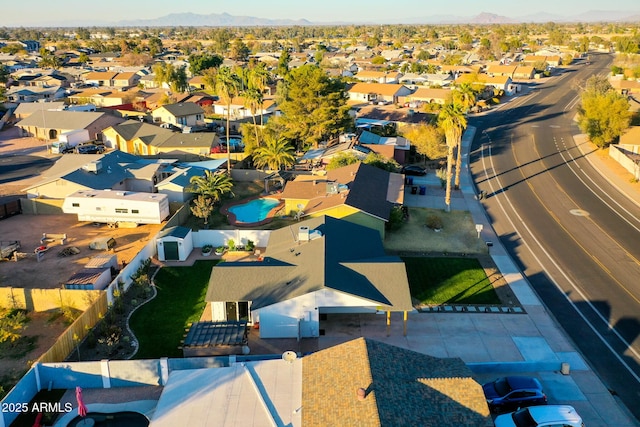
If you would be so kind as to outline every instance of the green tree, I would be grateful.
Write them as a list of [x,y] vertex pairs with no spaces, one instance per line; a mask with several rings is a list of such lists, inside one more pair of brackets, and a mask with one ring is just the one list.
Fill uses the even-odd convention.
[[19,339],[25,326],[27,319],[25,314],[21,311],[10,314],[3,314],[0,318],[0,343],[8,342],[13,343]]
[[279,170],[283,167],[293,165],[295,162],[295,158],[294,154],[295,150],[294,146],[287,140],[281,137],[277,137],[271,134],[267,133],[263,144],[255,149],[253,153],[253,161],[257,168],[266,168],[270,170]]
[[328,140],[343,132],[351,123],[344,93],[344,84],[337,80],[331,79],[322,69],[315,65],[307,64],[290,72],[285,79],[284,88],[280,93],[279,104],[282,115],[269,121],[268,125],[276,126],[285,138],[296,142],[297,148],[302,150],[312,146],[317,147],[318,143],[324,140]]
[[405,129],[403,136],[410,141],[418,153],[431,160],[442,158],[447,154],[447,147],[443,131],[439,127],[424,123],[421,124],[413,125],[406,130]]
[[170,83],[171,89],[175,92],[185,92],[189,89],[188,82],[186,71],[186,67],[187,66],[183,65],[174,69],[170,76]]
[[251,52],[247,45],[240,39],[236,39],[233,43],[230,50],[230,58],[236,61],[246,62],[248,59]]
[[389,159],[378,153],[370,152],[365,158],[363,162],[364,163],[389,172],[397,172],[400,168],[399,164],[393,159]]
[[[452,174],[454,158],[454,151],[457,147],[457,158],[461,159],[461,140],[463,131],[466,126],[466,119],[463,111],[460,105],[454,102],[448,102],[442,108],[438,116],[438,125],[444,130],[447,147],[447,177],[445,198],[445,202],[447,206],[447,211],[450,211]],[[459,168],[456,166],[456,185],[459,186]]]
[[196,199],[193,200],[193,204],[190,208],[193,215],[204,220],[205,229],[208,224],[209,219],[214,209],[215,204],[212,198],[202,195],[198,195]]
[[85,65],[90,62],[90,58],[89,57],[86,53],[82,52],[78,57],[78,63]]
[[244,99],[244,106],[249,109],[251,113],[255,130],[256,142],[259,147],[259,139],[258,128],[256,120],[256,116],[258,109],[261,111],[261,116],[263,111],[262,106],[264,99],[262,92],[256,88],[250,88],[245,91],[243,95]]
[[461,83],[453,92],[453,99],[461,106],[462,110],[466,113],[475,105],[477,93],[475,89],[471,83]]
[[224,173],[205,170],[205,174],[202,176],[193,176],[190,180],[190,184],[187,191],[210,198],[216,203],[220,201],[222,196],[227,193],[232,193],[233,182],[230,176]]
[[158,54],[163,52],[163,44],[161,39],[157,37],[152,37],[154,38],[149,39],[148,43],[147,47],[148,45],[149,52],[151,56],[155,56]]
[[578,124],[581,130],[588,135],[589,139],[600,148],[604,148],[616,140],[629,126],[631,119],[631,114],[629,110],[629,102],[626,97],[616,92],[611,86],[605,77],[595,75],[588,80],[585,88],[581,95],[581,104],[578,110]]
[[239,94],[241,81],[237,74],[236,75],[230,67],[223,67],[218,70],[216,77],[216,82],[215,86],[217,94],[226,106],[226,138],[228,161],[227,167],[229,174],[231,167],[230,138],[230,109],[233,98]]
[[0,65],[0,83],[7,83],[8,79],[10,74],[8,69],[5,65],[1,64]]
[[289,73],[289,67],[288,65],[291,59],[289,52],[285,49],[283,49],[280,56],[276,70],[276,74],[282,78],[286,77]]
[[220,55],[214,54],[213,55],[207,54],[191,54],[188,58],[189,65],[189,69],[192,75],[197,75],[201,74],[203,70],[213,68],[218,68],[223,63],[223,59]]
[[346,153],[344,152],[332,157],[328,164],[326,166],[326,170],[329,171],[360,162],[360,159],[352,153]]

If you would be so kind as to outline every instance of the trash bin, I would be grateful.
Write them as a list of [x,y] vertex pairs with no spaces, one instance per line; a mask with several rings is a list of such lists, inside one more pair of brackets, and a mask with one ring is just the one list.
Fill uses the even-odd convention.
[[416,186],[412,186],[411,189],[411,194],[417,194],[418,190],[418,187]]
[[420,186],[419,189],[419,195],[426,195],[426,186]]
[[409,185],[413,185],[413,180],[415,179],[411,176],[410,176],[406,178],[408,186]]

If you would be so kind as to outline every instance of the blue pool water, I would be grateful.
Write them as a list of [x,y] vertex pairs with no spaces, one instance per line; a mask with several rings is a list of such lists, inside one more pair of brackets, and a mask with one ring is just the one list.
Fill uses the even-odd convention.
[[[85,418],[92,419],[94,422],[93,427],[147,427],[149,424],[149,420],[142,414],[134,412],[102,413],[97,413],[89,412]],[[79,425],[83,425],[83,418],[79,416],[71,421],[68,425],[68,427],[74,427]]]
[[233,206],[229,208],[229,211],[236,215],[236,222],[252,223],[264,220],[272,209],[280,203],[279,200],[267,198],[258,198],[260,199],[255,199],[243,204]]

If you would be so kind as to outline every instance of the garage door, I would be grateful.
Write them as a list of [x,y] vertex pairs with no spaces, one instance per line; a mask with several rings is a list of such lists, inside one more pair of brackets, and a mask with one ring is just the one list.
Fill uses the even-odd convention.
[[164,242],[163,247],[164,245],[164,257],[166,261],[179,261],[178,242]]

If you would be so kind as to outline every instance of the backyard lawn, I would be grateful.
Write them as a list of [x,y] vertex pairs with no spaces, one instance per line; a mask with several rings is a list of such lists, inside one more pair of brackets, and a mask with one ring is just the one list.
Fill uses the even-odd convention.
[[484,271],[477,259],[471,258],[424,257],[403,257],[407,272],[412,297],[428,305],[453,304],[500,304],[499,299]]
[[193,267],[163,267],[154,279],[159,294],[151,301],[136,311],[130,320],[130,325],[140,344],[139,350],[135,357],[141,359],[167,357],[182,357],[182,352],[178,348],[189,323],[199,321],[205,307],[205,297],[212,268],[218,261],[197,261]]

